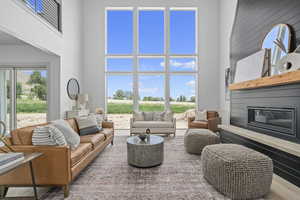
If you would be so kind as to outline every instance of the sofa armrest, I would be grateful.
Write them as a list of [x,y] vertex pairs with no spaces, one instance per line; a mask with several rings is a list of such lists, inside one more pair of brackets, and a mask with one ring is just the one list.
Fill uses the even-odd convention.
[[113,130],[114,126],[114,123],[111,121],[103,121],[102,123],[102,127],[105,128],[112,128]]
[[130,118],[130,128],[133,128],[134,118]]
[[192,127],[191,126],[191,124],[195,119],[195,117],[188,117],[188,128]]
[[[44,154],[37,159],[33,160],[33,166],[35,174],[36,180],[37,185],[64,185],[68,184],[71,180],[71,149],[67,146],[43,146],[21,145],[13,145],[12,148],[17,152],[31,153],[36,152],[40,152]],[[31,185],[31,179],[28,165],[24,165],[16,169],[5,175],[0,178],[0,185]]]
[[174,127],[176,130],[176,118],[174,117],[172,121]]
[[208,129],[214,132],[216,132],[220,129],[218,129],[218,124],[222,123],[221,122],[221,118],[219,117],[214,118],[208,119]]

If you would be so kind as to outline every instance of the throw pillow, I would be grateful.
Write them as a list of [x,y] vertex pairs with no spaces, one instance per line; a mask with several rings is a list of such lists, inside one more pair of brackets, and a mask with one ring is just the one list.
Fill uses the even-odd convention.
[[70,145],[71,149],[75,149],[79,146],[80,142],[80,138],[79,136],[71,127],[65,120],[55,120],[54,122],[53,120],[51,124],[63,133],[64,136],[68,145]]
[[[95,116],[91,115],[91,116],[80,117],[76,118],[80,134],[80,135],[84,135],[93,134],[99,132],[101,130],[98,124]],[[101,123],[102,125],[102,120]]]
[[133,117],[135,121],[144,121],[144,113],[142,112],[134,111]]
[[164,115],[163,120],[166,121],[173,121],[173,113],[171,111],[168,111],[164,112]]
[[207,121],[207,111],[205,110],[201,111],[197,111],[195,117],[195,121]]
[[51,125],[46,125],[48,126],[40,126],[36,127],[33,131],[32,140],[32,144],[36,146],[63,146],[67,145],[67,143],[62,132],[60,131],[55,127]]
[[144,120],[147,121],[152,121],[153,119],[153,112],[143,112],[144,116]]
[[153,115],[153,121],[163,121],[164,113],[165,112],[154,112]]
[[95,118],[97,122],[97,124],[100,130],[102,130],[102,125],[103,121],[106,121],[106,116],[104,114],[100,114],[94,113],[96,114],[91,113],[89,116],[95,117]]

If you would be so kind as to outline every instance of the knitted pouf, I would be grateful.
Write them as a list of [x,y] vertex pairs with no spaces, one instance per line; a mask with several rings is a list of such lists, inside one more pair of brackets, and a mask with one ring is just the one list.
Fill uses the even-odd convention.
[[216,145],[211,145],[204,148],[201,157],[203,174],[205,179],[220,192],[232,199],[252,199],[259,198],[269,193],[273,174],[273,164],[271,159],[265,155],[240,145],[232,144],[218,144]]
[[184,139],[184,145],[187,152],[193,154],[201,154],[202,151],[205,146],[213,144],[217,144],[221,142],[220,141],[219,136],[218,136],[214,133],[211,131],[207,129],[189,129],[186,133]]

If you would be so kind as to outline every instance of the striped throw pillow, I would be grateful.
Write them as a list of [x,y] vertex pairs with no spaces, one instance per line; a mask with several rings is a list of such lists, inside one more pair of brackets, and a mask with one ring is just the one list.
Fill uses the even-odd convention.
[[101,114],[96,114],[92,113],[88,116],[90,117],[94,118],[93,117],[96,119],[97,125],[100,130],[102,130],[102,124],[104,120],[105,122],[105,115]]
[[80,134],[80,135],[84,135],[93,134],[99,132],[101,130],[99,126],[95,117],[96,116],[90,115],[92,116],[79,117],[77,118],[77,122]]
[[40,126],[36,127],[33,131],[32,140],[32,144],[36,146],[63,146],[67,145],[67,143],[64,136],[62,132],[60,131],[55,127],[51,125],[46,125],[48,126]]

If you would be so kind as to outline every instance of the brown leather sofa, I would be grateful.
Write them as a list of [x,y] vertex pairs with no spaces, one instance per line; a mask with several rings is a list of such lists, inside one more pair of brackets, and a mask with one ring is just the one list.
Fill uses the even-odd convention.
[[188,120],[188,127],[189,129],[196,128],[200,129],[198,128],[208,129],[214,132],[217,132],[218,130],[218,124],[222,123],[221,122],[221,118],[219,116],[218,112],[214,111],[207,111],[207,121],[195,121],[195,117],[189,117]]
[[[66,198],[69,194],[69,185],[89,163],[94,160],[99,153],[103,151],[106,146],[113,143],[114,135],[114,126],[113,122],[103,122],[102,126],[103,130],[92,135],[80,136],[81,140],[80,145],[75,150],[71,150],[68,146],[33,146],[31,141],[33,130],[36,126],[33,126],[17,129],[11,132],[11,137],[7,140],[13,145],[11,146],[15,151],[28,153],[35,152],[41,152],[44,154],[33,162],[33,166],[37,185],[42,186],[62,186],[64,190],[64,195]],[[29,166],[25,165],[7,174],[0,177],[0,185],[4,191],[10,186],[27,186],[32,185],[29,168]],[[79,133],[78,126],[75,119],[66,120],[76,132]]]

